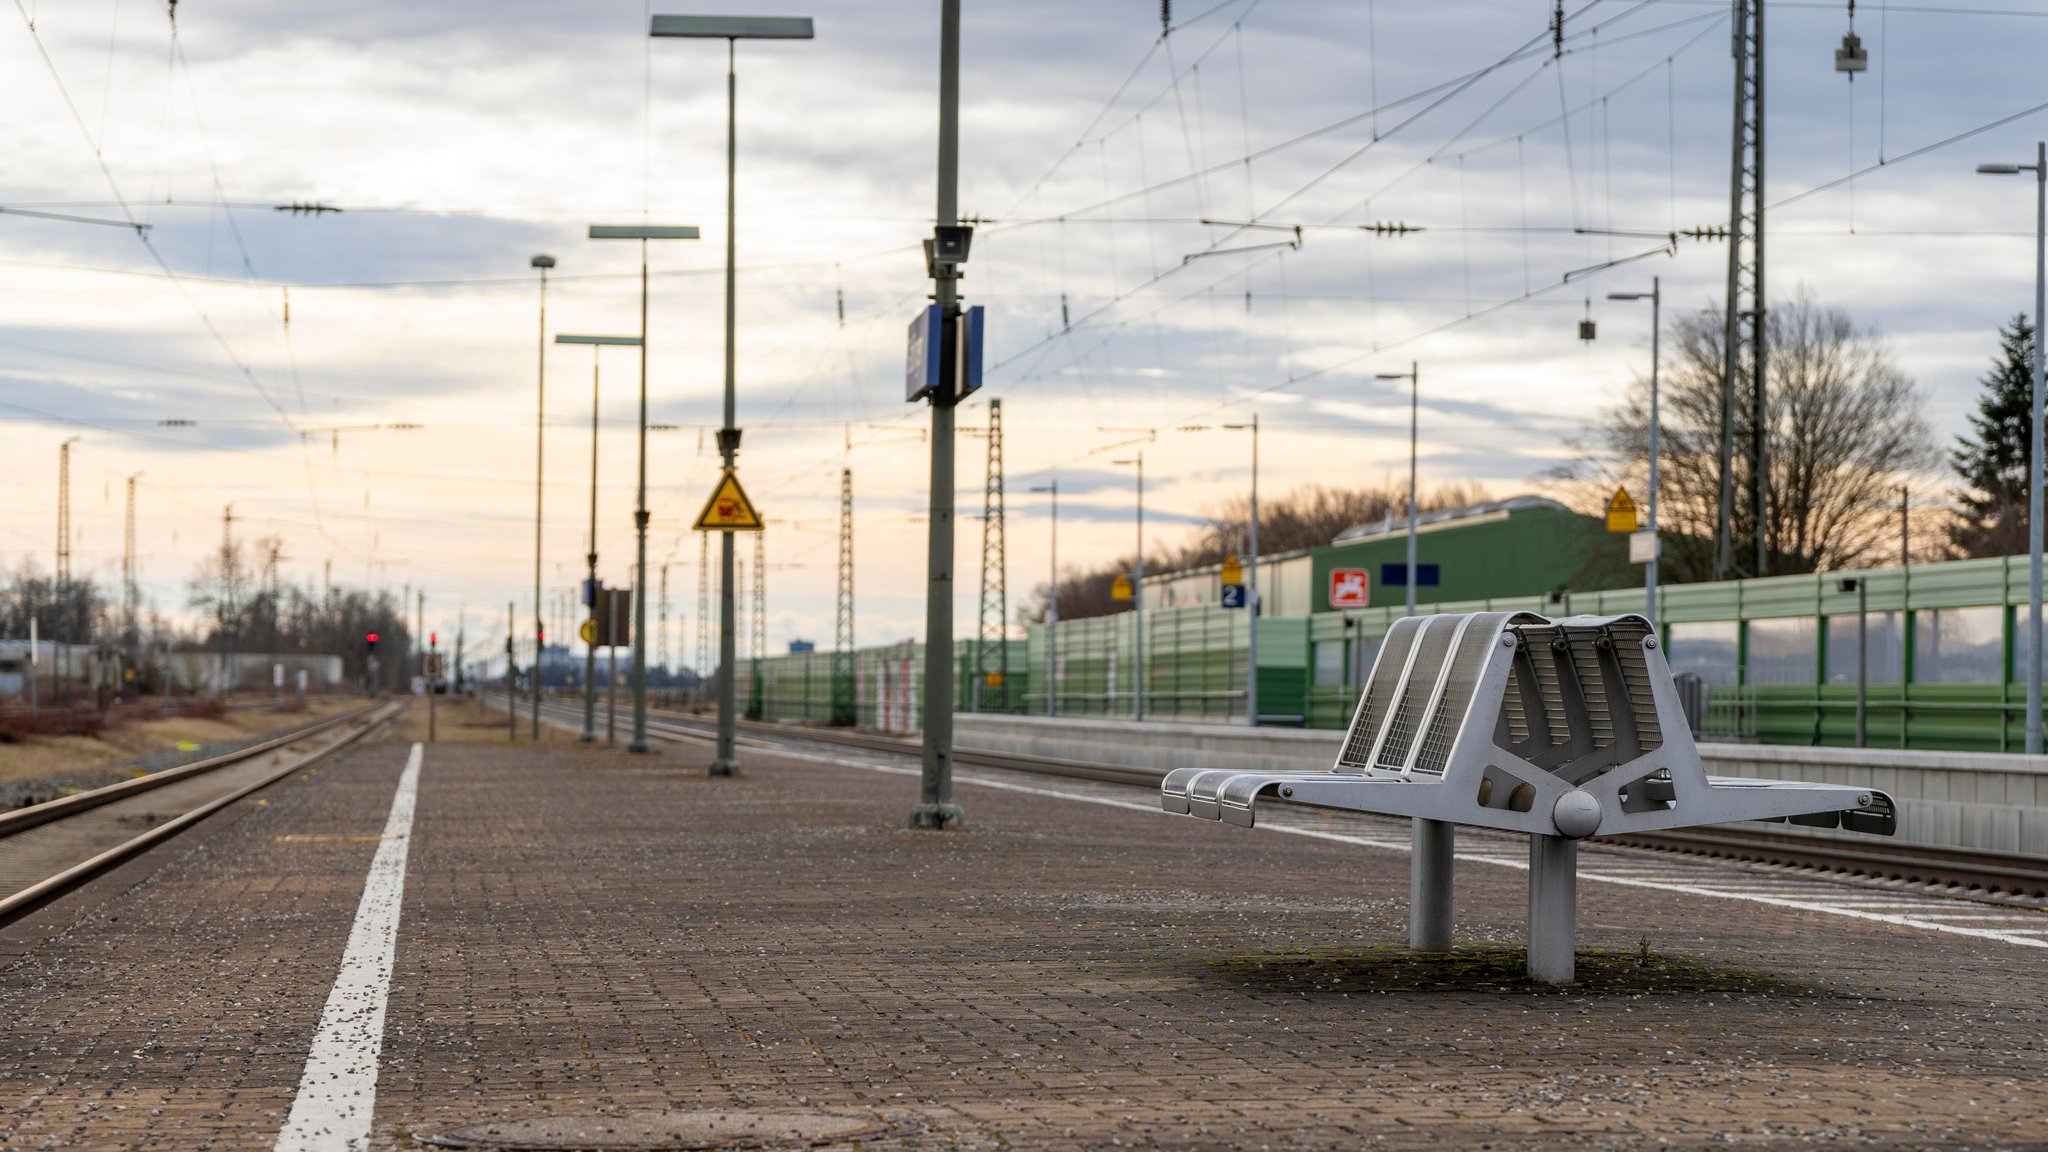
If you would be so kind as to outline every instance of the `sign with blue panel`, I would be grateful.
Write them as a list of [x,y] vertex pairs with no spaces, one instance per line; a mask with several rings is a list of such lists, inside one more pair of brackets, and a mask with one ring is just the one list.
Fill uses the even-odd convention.
[[[1407,585],[1407,564],[1403,562],[1381,564],[1381,582],[1383,586],[1403,587]],[[1437,586],[1440,582],[1439,565],[1431,563],[1418,563],[1416,567],[1416,586]]]
[[906,377],[906,401],[915,402],[939,388],[942,340],[940,307],[935,303],[923,310],[909,326]]
[[[940,305],[931,304],[909,325],[906,368],[906,402],[927,398],[941,387],[944,344]],[[959,358],[955,383],[955,397],[961,398],[979,389],[983,385],[984,307],[974,306],[963,310],[955,322],[954,352]]]
[[1221,607],[1228,609],[1243,609],[1246,604],[1246,586],[1242,584],[1222,584],[1221,589]]

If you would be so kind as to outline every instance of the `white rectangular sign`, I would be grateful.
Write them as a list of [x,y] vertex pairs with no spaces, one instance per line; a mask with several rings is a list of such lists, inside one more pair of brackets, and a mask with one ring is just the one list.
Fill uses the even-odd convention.
[[1647,563],[1656,558],[1660,553],[1659,539],[1656,531],[1637,531],[1629,535],[1629,562],[1636,564]]

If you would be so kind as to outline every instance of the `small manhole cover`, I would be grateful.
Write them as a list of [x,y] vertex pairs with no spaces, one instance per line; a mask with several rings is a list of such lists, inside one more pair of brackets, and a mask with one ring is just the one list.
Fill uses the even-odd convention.
[[846,1114],[791,1112],[697,1111],[635,1114],[623,1116],[567,1116],[493,1122],[471,1126],[443,1134],[421,1137],[427,1143],[444,1147],[552,1152],[627,1150],[690,1150],[810,1147],[864,1139],[883,1134],[889,1126],[874,1118]]

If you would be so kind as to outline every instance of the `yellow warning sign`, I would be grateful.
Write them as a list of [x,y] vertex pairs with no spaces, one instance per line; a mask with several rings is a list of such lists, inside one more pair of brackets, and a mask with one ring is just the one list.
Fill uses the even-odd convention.
[[1244,583],[1242,568],[1238,557],[1234,554],[1229,554],[1223,562],[1221,569],[1221,576],[1220,583],[1228,585],[1236,585]]
[[1003,681],[1003,677],[1001,671],[992,671],[987,673],[985,678],[987,686],[992,687],[1001,687]]
[[694,524],[694,529],[700,531],[760,531],[764,528],[762,518],[741,487],[734,470],[726,468],[719,483]]
[[1639,527],[1637,506],[1624,488],[1618,488],[1606,508],[1606,530],[1611,533],[1634,533]]
[[1127,576],[1120,573],[1115,577],[1111,590],[1112,599],[1118,601],[1129,601],[1133,599],[1132,583]]
[[598,638],[598,632],[597,621],[593,618],[585,620],[579,628],[579,635],[586,645],[594,646]]

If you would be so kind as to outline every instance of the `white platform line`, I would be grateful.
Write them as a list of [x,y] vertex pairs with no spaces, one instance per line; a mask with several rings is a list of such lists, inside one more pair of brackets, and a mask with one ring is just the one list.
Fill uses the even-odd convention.
[[[2036,938],[2027,930],[1978,929],[1934,922],[1911,915],[1866,910],[1855,905],[1856,893],[1808,899],[1710,886],[1727,882],[1704,876],[1692,882],[1640,879],[1619,869],[1609,872],[1583,861],[1578,874],[1581,880],[1721,899],[1737,900],[1792,910],[1833,915],[1913,929],[1990,940],[2027,947],[2048,948],[2048,939]],[[957,783],[1168,815],[1154,803],[1140,803],[1058,789],[1030,786],[955,773]],[[1412,850],[1407,839],[1367,837],[1275,822],[1261,822],[1256,829],[1404,852]],[[896,767],[838,757],[782,750],[777,755],[912,777],[921,774],[921,768]],[[1483,851],[1456,852],[1456,859],[1526,871],[1527,860]]]
[[405,872],[423,747],[416,743],[411,747],[379,846],[371,865],[340,968],[309,1051],[296,1098],[275,1146],[277,1152],[356,1152],[369,1146],[384,1023],[402,903]]

